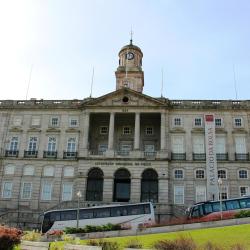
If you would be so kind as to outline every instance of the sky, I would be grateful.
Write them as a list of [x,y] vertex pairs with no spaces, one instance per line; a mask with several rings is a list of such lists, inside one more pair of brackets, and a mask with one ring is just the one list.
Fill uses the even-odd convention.
[[133,31],[133,43],[143,50],[144,89],[143,93],[155,97],[161,96],[162,74],[163,70],[163,96],[170,99],[214,99],[236,99],[245,100],[250,98],[250,0],[125,0],[0,0],[0,100],[15,99],[23,100],[32,98],[43,99],[83,99],[90,96],[92,73],[94,67],[94,76],[92,96],[96,97],[106,94],[115,90],[115,71],[118,66],[118,55],[120,48],[129,43],[131,27]]

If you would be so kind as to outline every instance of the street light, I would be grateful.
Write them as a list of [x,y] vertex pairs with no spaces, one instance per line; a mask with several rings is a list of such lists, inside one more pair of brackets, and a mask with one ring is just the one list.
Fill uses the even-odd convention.
[[82,194],[80,190],[79,190],[76,195],[77,195],[78,199],[77,215],[77,226],[75,227],[79,228],[79,213],[80,199],[82,196]]
[[222,178],[218,178],[219,193],[220,205],[220,213],[221,221],[223,219],[222,208],[222,197],[221,190],[222,182]]

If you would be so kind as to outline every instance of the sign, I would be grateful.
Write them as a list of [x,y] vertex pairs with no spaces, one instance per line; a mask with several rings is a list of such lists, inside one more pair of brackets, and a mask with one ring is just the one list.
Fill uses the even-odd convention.
[[217,168],[216,149],[215,134],[215,130],[214,115],[210,114],[206,114],[204,118],[205,122],[205,131],[206,159],[206,163],[207,183],[207,199],[210,200],[217,200],[219,199],[218,178],[217,174],[218,174]]

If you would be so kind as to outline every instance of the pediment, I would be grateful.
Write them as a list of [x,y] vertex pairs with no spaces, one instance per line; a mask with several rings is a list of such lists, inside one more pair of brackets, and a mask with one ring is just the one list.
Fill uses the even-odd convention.
[[157,107],[166,105],[166,101],[164,101],[154,98],[127,88],[123,88],[123,89],[118,90],[97,98],[91,100],[84,105],[89,106],[117,106],[138,106],[136,107],[141,106],[146,107],[144,106],[153,107]]

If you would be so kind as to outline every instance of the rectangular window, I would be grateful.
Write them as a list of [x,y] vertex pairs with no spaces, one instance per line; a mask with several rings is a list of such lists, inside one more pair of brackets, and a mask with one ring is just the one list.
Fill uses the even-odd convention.
[[31,122],[31,126],[40,126],[40,117],[38,116],[32,116]]
[[198,117],[199,118],[195,118],[194,121],[194,126],[197,127],[201,127],[202,125],[202,118]]
[[173,125],[177,127],[182,126],[182,121],[180,117],[175,117],[174,120]]
[[146,127],[145,130],[145,134],[148,135],[153,135],[153,127]]
[[37,150],[37,146],[38,138],[36,137],[30,137],[28,147],[28,151],[36,151]]
[[43,183],[42,188],[42,192],[41,199],[44,200],[51,200],[52,190],[52,183]]
[[184,204],[184,186],[174,186],[174,204]]
[[72,127],[78,127],[78,119],[76,118],[70,118],[69,122],[69,126]]
[[32,188],[32,183],[28,182],[23,182],[22,187],[22,196],[21,194],[22,199],[29,199],[31,198]]
[[235,137],[235,141],[236,153],[239,154],[246,154],[246,142],[245,137],[241,136],[237,136],[239,137]]
[[9,150],[12,151],[17,151],[18,149],[18,137],[12,137],[10,143]]
[[151,144],[147,144],[144,146],[145,152],[150,152],[148,153],[152,152],[155,152],[155,145]]
[[98,153],[99,155],[103,155],[104,153],[105,152],[106,152],[108,148],[108,144],[99,144],[98,147]]
[[72,200],[72,198],[73,184],[71,183],[63,183],[62,198],[63,201],[67,201]]
[[243,118],[234,118],[234,126],[237,127],[242,127],[243,124],[242,119]]
[[173,153],[177,153],[180,154],[185,153],[184,146],[184,137],[182,136],[176,136],[178,135],[172,137],[172,151]]
[[228,190],[227,186],[222,186],[220,187],[219,198],[221,197],[222,200],[228,199]]
[[205,153],[204,137],[205,136],[194,136],[193,139],[193,152],[196,154],[201,154]]
[[130,144],[121,144],[120,151],[121,149],[121,155],[129,155],[129,153],[132,149],[132,145]]
[[125,126],[124,128],[123,126],[123,134],[126,135],[132,134],[131,133],[131,128],[129,126]]
[[67,152],[76,152],[76,138],[69,138],[67,142]]
[[47,150],[50,152],[55,152],[56,150],[56,138],[54,137],[49,137],[48,140],[48,145]]
[[21,126],[22,124],[22,117],[20,116],[14,116],[13,119],[13,126]]
[[216,137],[216,153],[219,154],[225,154],[226,152],[226,138],[224,137]]
[[101,126],[100,129],[100,133],[101,135],[105,135],[108,134],[108,126]]
[[59,118],[57,117],[52,117],[51,120],[51,126],[54,127],[58,127],[59,125]]
[[3,182],[2,197],[5,198],[11,198],[12,196],[12,186],[13,186],[12,182],[6,181],[7,182]]
[[241,186],[240,189],[240,196],[245,196],[249,195],[249,187],[247,186]]
[[222,118],[215,118],[215,127],[222,127]]
[[206,201],[206,187],[204,186],[196,186],[196,202],[199,202]]
[[4,174],[7,175],[14,175],[15,170],[15,166],[13,165],[8,165],[6,166],[5,166],[4,170]]

